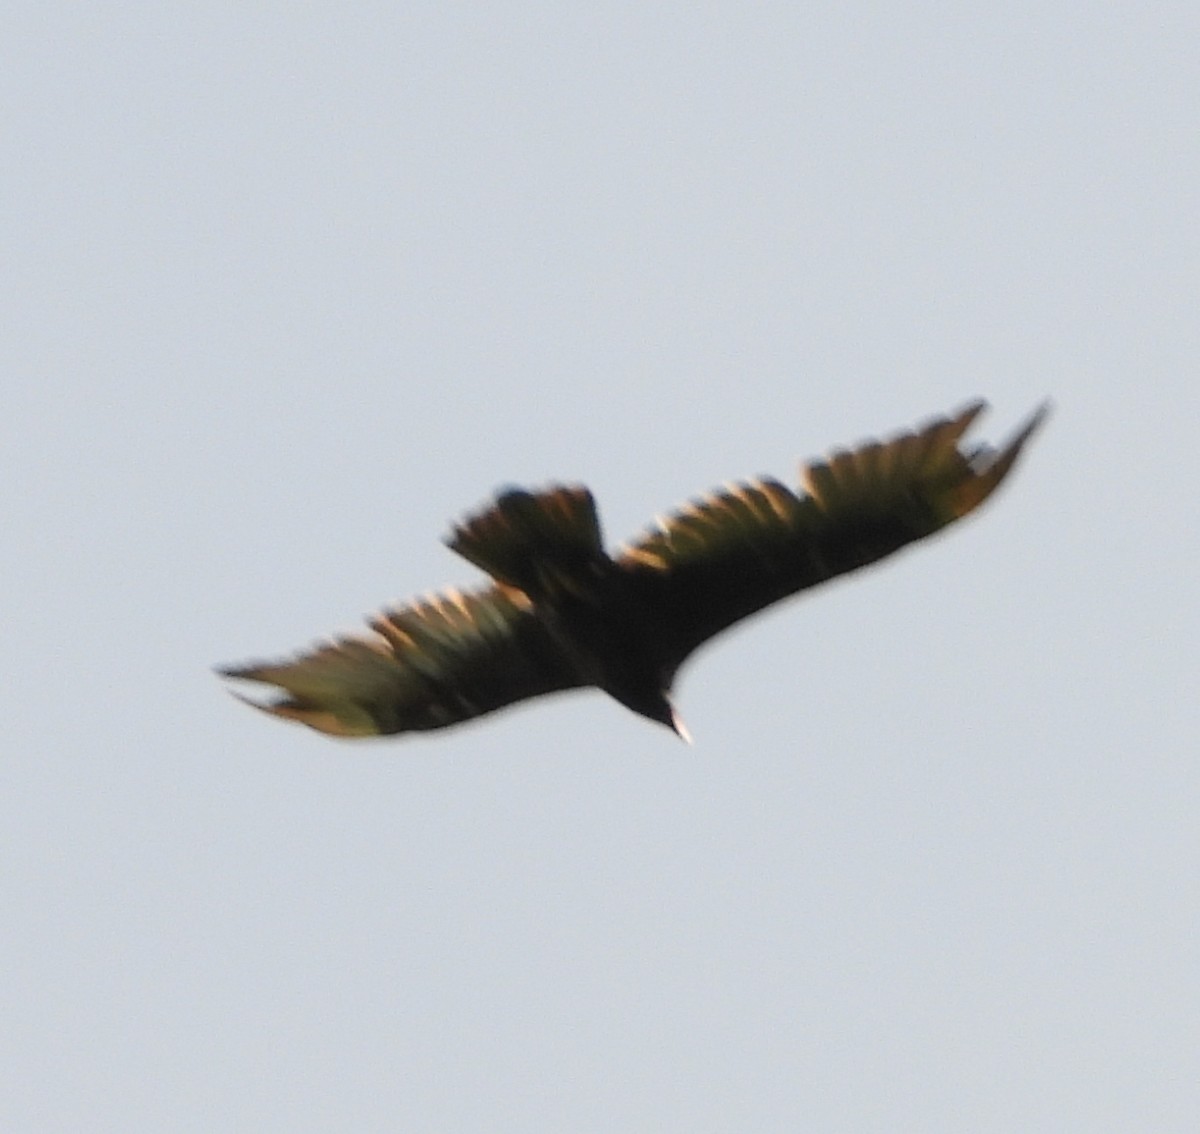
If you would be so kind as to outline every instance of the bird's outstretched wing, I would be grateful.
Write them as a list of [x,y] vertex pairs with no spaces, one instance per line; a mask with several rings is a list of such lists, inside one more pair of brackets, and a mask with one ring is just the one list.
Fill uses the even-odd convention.
[[654,624],[652,636],[670,673],[702,642],[743,618],[790,594],[876,561],[968,514],[992,493],[1005,476],[1049,407],[1042,406],[1003,448],[960,449],[958,442],[985,405],[977,401],[952,418],[935,420],[914,433],[904,433],[885,443],[871,442],[807,465],[800,473],[805,491],[797,494],[770,478],[729,486],[683,508],[623,551],[618,560]]
[[366,736],[441,728],[481,715],[520,700],[582,685],[566,657],[531,610],[529,601],[520,591],[499,584],[471,593],[449,591],[376,616],[370,623],[374,636],[338,638],[292,660],[221,669],[223,676],[275,685],[284,695],[274,702],[252,704],[278,716],[298,721],[319,731],[340,736]]

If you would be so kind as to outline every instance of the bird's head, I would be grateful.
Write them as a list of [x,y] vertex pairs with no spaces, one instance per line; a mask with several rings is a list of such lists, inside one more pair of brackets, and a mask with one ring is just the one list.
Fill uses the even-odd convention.
[[652,693],[640,691],[633,694],[614,694],[626,707],[651,720],[664,725],[670,729],[686,743],[690,745],[693,741],[691,736],[673,703],[667,690],[657,690]]

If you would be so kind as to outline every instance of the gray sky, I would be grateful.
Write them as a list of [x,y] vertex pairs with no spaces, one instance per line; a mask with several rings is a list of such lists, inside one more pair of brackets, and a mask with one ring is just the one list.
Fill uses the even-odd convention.
[[[1,17],[3,327],[0,852],[2,1125],[9,1130],[1192,1131],[1200,1104],[1200,871],[1197,659],[1198,37],[1195,5],[607,5],[17,4]],[[255,716],[224,695],[208,666],[289,652],[389,601],[477,575],[437,542],[449,523],[504,482],[587,481],[614,544],[689,495],[742,474],[793,476],[796,460],[956,408],[978,394],[994,404],[979,433],[997,440],[1047,394],[1057,411],[1010,484],[977,518],[887,564],[758,618],[700,654],[678,689],[694,750],[594,693],[551,698],[442,735],[355,746]]]

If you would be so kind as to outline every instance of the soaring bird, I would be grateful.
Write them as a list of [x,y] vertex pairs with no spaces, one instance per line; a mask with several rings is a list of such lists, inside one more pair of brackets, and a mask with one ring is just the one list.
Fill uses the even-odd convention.
[[959,443],[986,403],[977,400],[952,417],[934,419],[912,432],[838,451],[802,467],[799,493],[768,477],[725,486],[682,507],[612,557],[605,551],[591,491],[576,484],[501,491],[489,506],[455,526],[446,543],[492,578],[473,590],[448,590],[375,615],[369,635],[337,638],[289,660],[223,667],[221,675],[275,686],[278,697],[254,707],[334,736],[361,737],[445,728],[545,693],[596,686],[630,709],[690,739],[670,698],[675,675],[692,652],[723,629],[785,597],[874,562],[967,516],[999,486],[1049,409],[1042,405],[1002,448]]

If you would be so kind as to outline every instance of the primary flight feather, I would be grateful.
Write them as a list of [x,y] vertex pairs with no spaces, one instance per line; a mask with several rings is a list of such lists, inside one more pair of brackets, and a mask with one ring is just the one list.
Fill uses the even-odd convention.
[[697,647],[732,624],[792,594],[880,559],[967,516],[1002,482],[1048,409],[1041,406],[1003,448],[960,446],[961,437],[984,408],[982,401],[883,443],[869,442],[803,466],[799,493],[768,477],[726,487],[684,506],[612,558],[605,552],[593,497],[581,485],[504,491],[486,509],[458,524],[447,541],[450,547],[491,576],[492,583],[471,591],[451,590],[378,615],[370,621],[371,636],[340,638],[290,660],[223,668],[222,675],[273,686],[280,693],[274,701],[249,704],[326,733],[350,738],[443,728],[545,693],[595,685],[631,709],[688,737],[669,697],[678,668]]

